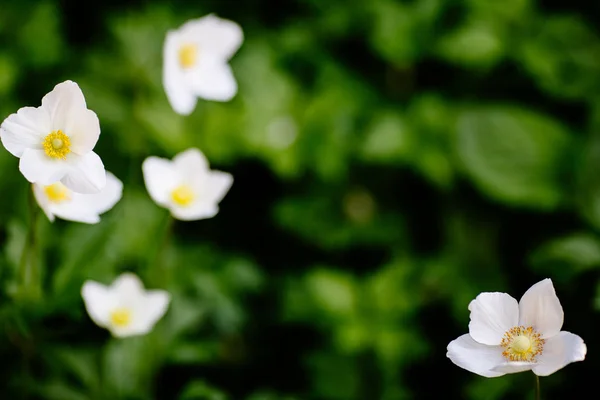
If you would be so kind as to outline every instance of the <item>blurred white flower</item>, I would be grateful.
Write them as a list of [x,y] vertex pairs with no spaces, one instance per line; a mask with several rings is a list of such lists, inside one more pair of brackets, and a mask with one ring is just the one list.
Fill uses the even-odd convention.
[[469,371],[485,377],[497,377],[505,374],[531,370],[538,376],[550,375],[570,363],[584,360],[587,348],[582,339],[577,335],[561,330],[563,322],[563,310],[550,279],[545,279],[532,286],[523,296],[519,303],[507,293],[482,293],[469,304],[470,316],[469,333],[461,336],[449,344],[447,356],[457,365]]
[[208,100],[223,101],[229,101],[237,93],[237,84],[229,65],[228,61],[241,45],[243,40],[243,34],[239,25],[232,21],[223,19],[211,14],[204,17],[188,21],[177,30],[172,30],[167,33],[163,49],[163,85],[170,104],[177,113],[184,115],[188,115],[195,109],[198,96]]
[[74,192],[60,182],[47,185],[33,184],[34,195],[38,204],[46,214],[50,221],[54,221],[55,217],[67,220],[92,224],[98,223],[101,220],[99,215],[111,209],[121,199],[123,186],[122,182],[111,173],[107,171],[106,180],[106,184],[102,190],[98,193],[90,194],[83,194]]
[[116,337],[122,337],[145,334],[150,332],[159,319],[166,313],[170,300],[170,294],[163,290],[145,290],[142,283],[138,277],[131,273],[123,273],[109,287],[94,281],[85,281],[81,293],[89,316],[98,326],[108,329]]
[[174,218],[181,220],[196,220],[214,217],[219,212],[218,205],[233,183],[233,178],[231,174],[224,172],[210,170],[207,160],[197,148],[191,148],[175,156],[172,161],[157,157],[148,157],[143,163],[142,167],[145,184],[152,199],[159,205],[169,209]]
[[68,188],[78,193],[97,193],[104,187],[106,180],[104,166],[99,156],[92,151],[100,135],[99,121],[95,113],[87,108],[83,94],[76,82],[66,81],[56,85],[52,91],[43,97],[41,107],[24,107],[6,118],[0,128],[0,138],[5,148],[12,154],[20,158],[19,169],[29,182],[47,185],[60,181]]

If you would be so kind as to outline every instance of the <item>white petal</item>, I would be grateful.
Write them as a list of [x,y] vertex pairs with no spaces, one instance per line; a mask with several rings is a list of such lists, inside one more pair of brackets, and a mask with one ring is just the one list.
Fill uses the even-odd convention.
[[163,316],[166,312],[170,301],[170,296],[168,292],[161,290],[152,290],[146,292],[144,302],[140,303],[140,307],[135,313],[140,316],[140,320],[136,327],[135,334],[145,334],[151,331],[154,326]]
[[100,222],[100,217],[96,214],[89,213],[89,211],[75,210],[65,210],[62,208],[59,210],[55,210],[55,214],[58,218],[69,221],[76,222],[91,224],[96,224]]
[[69,164],[69,169],[67,174],[61,180],[62,183],[74,192],[88,194],[97,193],[101,191],[106,184],[106,174],[103,163],[99,156],[93,152],[89,152],[84,155],[77,155],[72,153],[67,156],[67,160]]
[[176,155],[173,159],[173,163],[178,173],[186,178],[192,178],[203,172],[208,170],[208,161],[202,152],[196,148],[190,148]]
[[119,300],[119,304],[123,306],[135,308],[139,302],[143,300],[144,294],[144,286],[138,276],[132,273],[127,272],[120,275],[111,285],[111,291]]
[[449,344],[447,350],[447,357],[455,364],[460,367],[469,371],[485,377],[496,377],[504,375],[504,373],[491,370],[505,361],[502,355],[502,348],[499,346],[489,346],[481,344],[472,339],[469,334],[465,334],[456,339]]
[[18,110],[17,113],[12,114],[5,119],[0,128],[0,139],[5,148],[13,155],[20,157],[26,148],[41,149],[44,137],[51,132],[51,125],[49,117],[46,111],[43,108],[25,107]]
[[563,324],[564,315],[563,310],[552,283],[551,279],[544,279],[534,285],[524,294],[519,303],[520,316],[519,319],[519,324],[526,327],[531,326],[541,334],[542,338],[549,338],[559,333]]
[[85,109],[73,114],[69,117],[71,126],[70,131],[63,132],[68,135],[71,141],[71,150],[77,154],[82,155],[93,150],[99,138],[100,132],[100,124],[97,116],[93,111]]
[[213,204],[216,204],[220,202],[229,190],[232,185],[233,181],[233,176],[228,173],[220,171],[210,171],[208,177],[205,181],[206,188],[204,189],[206,194],[206,201]]
[[[69,202],[51,203],[49,206],[55,216],[64,220],[91,224],[95,224],[101,221],[97,213],[94,213],[85,203],[74,201],[67,201]],[[77,196],[91,196],[89,195],[83,195],[72,192],[73,199]]]
[[49,115],[52,126],[52,130],[61,130],[70,137],[73,130],[75,120],[73,116],[87,109],[84,96],[78,85],[74,82],[67,80],[67,81],[57,84],[52,91],[44,96],[42,100],[42,106]]
[[170,104],[174,111],[182,115],[189,115],[195,108],[197,101],[196,96],[191,89],[187,81],[184,73],[178,64],[178,46],[179,48],[178,34],[174,32],[168,32],[165,41],[163,48],[163,72],[162,76],[164,89]]
[[[54,220],[54,216],[66,220],[91,224],[99,222],[99,217],[90,208],[85,201],[76,201],[80,197],[93,196],[91,195],[84,195],[76,193],[69,189],[63,188],[69,192],[69,198],[58,202],[50,200],[44,190],[43,185],[34,184],[34,193],[38,202],[52,221]],[[65,186],[59,183],[60,185]]]
[[112,326],[109,328],[115,337],[122,337],[146,334],[150,331],[159,319],[163,316],[167,309],[170,298],[167,292],[160,290],[155,290],[145,291],[142,283],[136,275],[129,273],[125,273],[118,278],[112,286],[111,290],[119,299],[119,307],[123,307],[129,309],[132,316],[132,320],[130,324],[124,327]]
[[86,281],[82,288],[81,294],[83,298],[86,309],[90,317],[98,326],[106,328],[108,326],[110,317],[110,312],[113,308],[115,304],[114,298],[107,287],[99,283],[92,281]]
[[123,338],[133,336],[137,334],[132,330],[130,326],[124,327],[119,327],[111,325],[107,327],[107,328],[115,338]]
[[44,192],[42,185],[36,184],[32,184],[32,188],[36,201],[45,214],[52,223],[55,219],[55,217],[51,210],[50,203],[47,197]]
[[83,194],[73,193],[73,199],[71,203],[72,206],[88,210],[90,214],[99,215],[109,210],[121,199],[123,186],[122,182],[111,173],[107,171],[106,174],[106,185],[99,193],[93,194]]
[[241,27],[236,23],[232,21],[220,18],[212,14],[204,17],[186,22],[179,31],[184,39],[192,39],[200,48],[200,55],[207,53],[227,61],[239,48],[243,41],[243,33]]
[[518,324],[519,312],[517,300],[505,293],[495,292],[486,292],[478,295],[469,305],[470,315],[469,332],[472,338],[480,343],[488,345],[499,345],[504,334],[510,329]]
[[184,207],[174,204],[175,203],[170,204],[169,208],[173,217],[179,220],[186,221],[205,219],[214,217],[218,212],[219,210],[217,206],[211,203],[199,202],[194,202],[188,206]]
[[546,340],[543,349],[543,353],[537,357],[537,365],[533,368],[533,372],[537,375],[542,376],[547,376],[566,366],[570,363],[584,360],[588,349],[580,336],[564,331],[563,331],[558,334]]
[[180,178],[176,172],[172,164],[169,160],[152,156],[145,159],[142,165],[143,176],[146,188],[151,198],[158,204],[162,206],[167,206],[170,200],[170,195],[175,186],[179,184]]
[[226,62],[205,57],[201,58],[196,67],[185,73],[185,78],[193,91],[193,93],[199,97],[209,100],[218,101],[228,101],[232,99],[237,92],[237,84],[230,67]]
[[516,373],[530,370],[537,364],[529,362],[522,362],[512,361],[510,362],[505,360],[504,363],[493,368],[493,371],[500,372],[508,374],[512,373]]
[[20,159],[19,165],[19,169],[26,179],[30,182],[35,183],[39,183],[43,185],[48,185],[56,182],[60,180],[66,175],[69,170],[69,166],[66,161],[53,159],[47,156],[43,150],[38,150],[30,148],[24,150]]

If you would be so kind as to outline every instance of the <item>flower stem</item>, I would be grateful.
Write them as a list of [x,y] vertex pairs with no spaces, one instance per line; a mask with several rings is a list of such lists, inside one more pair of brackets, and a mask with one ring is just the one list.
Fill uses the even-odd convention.
[[150,264],[152,267],[150,272],[156,281],[155,284],[166,287],[170,284],[170,273],[169,268],[166,264],[164,258],[164,254],[169,244],[173,231],[174,219],[170,213],[167,216],[165,221],[161,239],[157,246],[157,249],[152,260],[150,260]]
[[28,196],[28,202],[29,216],[28,227],[20,261],[19,270],[21,297],[31,299],[38,299],[41,294],[40,277],[36,257],[36,232],[38,209],[34,197],[32,188],[30,188]]
[[539,376],[535,374],[535,400],[541,400],[540,381]]

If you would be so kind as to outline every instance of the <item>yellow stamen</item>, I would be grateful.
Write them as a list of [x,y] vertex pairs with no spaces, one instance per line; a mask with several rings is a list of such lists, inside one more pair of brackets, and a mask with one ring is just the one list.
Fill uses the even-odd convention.
[[131,322],[131,311],[126,308],[117,308],[111,312],[110,317],[110,322],[115,326],[122,328],[128,326]]
[[504,334],[501,344],[504,350],[502,354],[508,361],[515,361],[536,362],[535,357],[542,353],[545,340],[540,337],[542,336],[531,327],[516,326],[512,328]]
[[179,62],[182,68],[189,68],[193,67],[196,63],[198,54],[198,47],[194,44],[183,44],[179,49],[178,55],[179,57]]
[[53,131],[44,138],[42,145],[46,155],[52,158],[65,159],[67,155],[72,151],[70,149],[71,145],[70,138],[60,130],[55,130],[57,131]]
[[180,185],[171,192],[171,197],[173,202],[180,206],[184,207],[190,205],[196,196],[192,189],[187,185]]
[[59,182],[52,184],[44,187],[44,192],[49,200],[55,203],[59,203],[71,200],[71,194],[70,190],[61,183]]

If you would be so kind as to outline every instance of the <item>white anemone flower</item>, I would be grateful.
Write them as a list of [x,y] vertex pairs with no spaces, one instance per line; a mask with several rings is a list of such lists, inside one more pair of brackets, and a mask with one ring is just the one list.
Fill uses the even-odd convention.
[[47,185],[33,184],[33,188],[34,196],[38,204],[52,223],[56,217],[66,220],[91,224],[99,223],[101,214],[109,210],[121,199],[123,186],[122,182],[111,173],[107,171],[106,180],[106,184],[102,190],[98,193],[90,194],[83,194],[74,192],[60,182]]
[[148,157],[143,163],[142,167],[145,184],[151,198],[159,205],[169,209],[173,217],[180,220],[196,220],[214,217],[219,211],[218,205],[233,183],[233,178],[231,174],[225,172],[210,170],[207,160],[197,148],[191,148],[175,156],[172,161],[154,156]]
[[170,294],[163,290],[145,290],[143,285],[139,278],[134,273],[123,273],[109,287],[94,281],[85,281],[81,293],[89,316],[98,326],[108,329],[114,337],[124,337],[138,335],[143,335],[151,331],[156,323],[166,313],[170,300]]
[[56,85],[52,91],[44,96],[40,107],[24,107],[7,117],[0,127],[0,138],[5,148],[12,154],[20,159],[19,169],[29,182],[47,185],[60,181],[68,188],[78,193],[97,193],[104,187],[106,179],[104,166],[99,156],[92,151],[100,136],[100,127],[98,118],[94,112],[88,109],[82,91],[75,82],[67,81]]
[[170,104],[176,112],[182,115],[188,115],[195,109],[197,97],[217,101],[227,101],[233,98],[237,91],[237,84],[228,62],[241,45],[243,40],[243,34],[239,25],[233,21],[225,20],[211,14],[204,17],[188,21],[176,30],[171,30],[167,33],[163,49],[163,85]]
[[550,279],[545,279],[529,288],[519,302],[506,293],[488,292],[479,294],[469,305],[470,314],[469,333],[461,336],[449,344],[447,355],[455,364],[469,371],[485,377],[498,377],[506,374],[532,370],[537,376],[547,376],[573,362],[584,360],[588,349],[580,336],[561,330],[564,316],[563,310]]

